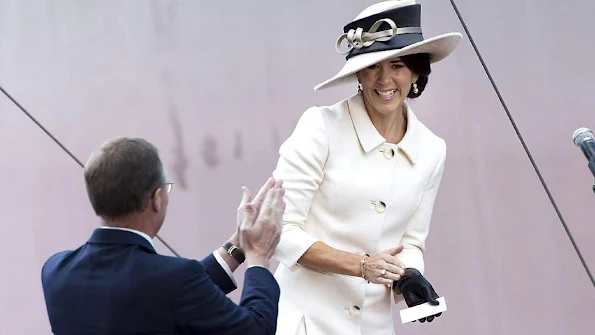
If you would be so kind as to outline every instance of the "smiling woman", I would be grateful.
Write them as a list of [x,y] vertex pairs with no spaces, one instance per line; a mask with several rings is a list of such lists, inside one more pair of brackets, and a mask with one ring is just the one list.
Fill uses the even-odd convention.
[[[278,164],[273,176],[284,181],[287,207],[283,219],[283,232],[274,256],[280,263],[275,275],[281,288],[277,334],[392,334],[391,291],[396,303],[404,300],[409,307],[427,302],[437,304],[438,295],[424,276],[424,251],[434,204],[442,176],[446,154],[446,142],[430,131],[415,115],[404,100],[420,97],[426,86],[431,69],[430,65],[448,56],[456,47],[461,37],[459,33],[450,33],[427,39],[423,38],[420,23],[421,6],[410,0],[381,2],[367,8],[346,26],[337,43],[337,49],[345,39],[348,45],[345,65],[335,76],[315,87],[316,90],[346,83],[357,83],[358,93],[331,106],[309,108],[301,117],[291,135],[280,147]],[[432,322],[437,315],[419,320]]]
[[[373,124],[384,138],[390,143],[398,143],[404,135],[406,130],[406,111],[403,104],[406,97],[415,98],[421,95],[427,83],[431,68],[428,54],[422,53],[397,57],[382,61],[357,72],[357,76],[359,83],[359,93],[363,94],[364,105]],[[394,113],[400,110],[404,113]]]

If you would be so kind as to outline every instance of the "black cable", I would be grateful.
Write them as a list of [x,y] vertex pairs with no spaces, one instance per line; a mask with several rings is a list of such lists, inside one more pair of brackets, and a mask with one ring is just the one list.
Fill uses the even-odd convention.
[[[0,84],[0,90],[24,113],[41,129],[57,144],[73,159],[74,159],[77,164],[84,168],[84,164],[72,153],[58,140],[39,122],[28,112],[7,92],[4,89]],[[180,256],[170,245],[163,240],[160,236],[156,235],[156,238],[164,244],[172,253],[178,257]]]
[[595,287],[595,281],[568,227],[553,197],[550,192],[548,187],[537,166],[520,132],[517,127],[515,122],[490,73],[463,19],[454,1],[455,0],[450,0],[451,4],[469,39],[471,44],[481,63],[508,117],[525,151],[531,163],[537,174],[539,179],[549,198],[577,254],[594,287]]

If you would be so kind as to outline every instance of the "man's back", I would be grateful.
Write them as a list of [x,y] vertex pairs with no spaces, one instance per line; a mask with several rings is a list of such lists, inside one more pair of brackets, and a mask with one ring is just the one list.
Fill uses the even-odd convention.
[[256,267],[247,269],[242,300],[239,307],[224,295],[236,288],[231,279],[211,255],[200,262],[186,259],[158,255],[149,242],[141,236],[131,232],[117,230],[97,229],[86,244],[74,251],[61,252],[51,257],[42,268],[42,280],[48,313],[53,332],[57,335],[84,334],[274,334],[276,326],[277,306],[279,295],[278,285],[267,269]]

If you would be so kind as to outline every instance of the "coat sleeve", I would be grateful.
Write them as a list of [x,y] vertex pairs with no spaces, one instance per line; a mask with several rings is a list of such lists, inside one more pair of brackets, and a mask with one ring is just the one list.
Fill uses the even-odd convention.
[[189,261],[177,277],[181,278],[178,287],[178,291],[175,297],[174,311],[177,324],[184,334],[200,334],[204,333],[213,334],[240,335],[274,335],[276,331],[280,289],[272,274],[267,269],[260,267],[251,267],[246,270],[243,289],[240,304],[236,304],[231,300],[213,283],[200,262],[194,261]]
[[424,192],[420,201],[406,228],[400,243],[404,246],[403,251],[397,256],[402,263],[407,267],[418,269],[423,275],[425,269],[423,253],[425,250],[425,242],[429,233],[430,223],[435,201],[440,185],[443,173],[446,156],[446,143],[441,138],[439,150],[440,158],[425,188]]
[[286,208],[283,218],[283,226],[280,240],[273,257],[281,263],[293,270],[297,267],[297,261],[318,239],[305,232],[303,228],[315,195],[324,177],[324,167],[328,157],[329,150],[326,120],[320,107],[311,107],[299,119],[293,132],[285,142],[280,146],[278,162],[273,176],[284,181]]
[[228,294],[233,291],[237,288],[235,281],[234,281],[231,273],[227,273],[226,271],[218,261],[215,257],[214,253],[211,253],[200,261],[203,266],[213,282],[216,285],[221,289],[224,294]]

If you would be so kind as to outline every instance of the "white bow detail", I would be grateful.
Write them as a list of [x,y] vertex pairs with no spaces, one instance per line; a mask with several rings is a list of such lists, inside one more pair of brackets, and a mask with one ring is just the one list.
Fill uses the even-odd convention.
[[[363,28],[359,27],[355,29],[351,29],[346,33],[342,34],[337,40],[336,47],[337,52],[344,54],[348,54],[353,48],[359,49],[370,46],[374,43],[378,41],[382,42],[387,41],[400,34],[418,33],[422,33],[421,27],[410,27],[398,28],[393,20],[385,18],[377,21],[373,24],[367,32],[363,32]],[[376,30],[383,24],[381,23],[386,23],[390,25],[390,29],[379,31]],[[340,51],[341,43],[346,39],[348,46],[346,51]]]
[[[337,41],[336,46],[337,53],[346,54],[354,48],[358,49],[372,45],[375,41],[388,41],[398,34],[397,27],[393,20],[389,19],[380,19],[373,24],[367,33],[360,27],[356,29],[351,29],[346,33],[342,34]],[[340,51],[341,44],[345,38],[347,40],[348,48],[345,52]],[[391,29],[384,30],[377,32],[377,30],[383,23],[386,23],[390,25]]]

